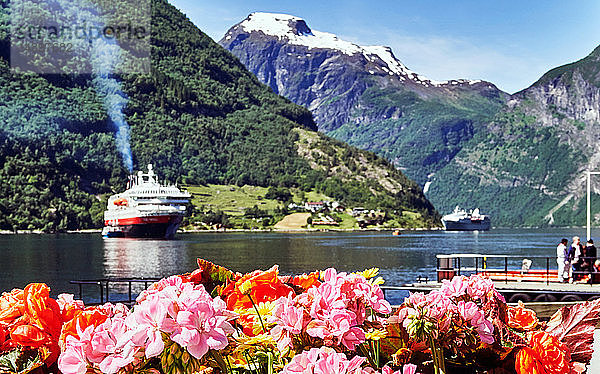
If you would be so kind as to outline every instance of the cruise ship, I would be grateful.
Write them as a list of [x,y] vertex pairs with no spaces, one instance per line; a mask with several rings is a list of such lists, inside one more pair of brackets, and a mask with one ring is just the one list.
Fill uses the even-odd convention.
[[486,215],[481,214],[478,208],[468,212],[463,209],[461,209],[457,206],[453,213],[446,215],[442,217],[442,223],[446,231],[482,231],[489,230],[491,225],[490,217]]
[[124,192],[110,196],[104,216],[105,226],[102,233],[104,237],[116,237],[159,238],[172,239],[177,231],[186,212],[191,196],[187,191],[183,191],[174,185],[164,185],[159,182],[151,164],[149,164],[147,174],[140,171],[135,175],[130,176],[127,188]]

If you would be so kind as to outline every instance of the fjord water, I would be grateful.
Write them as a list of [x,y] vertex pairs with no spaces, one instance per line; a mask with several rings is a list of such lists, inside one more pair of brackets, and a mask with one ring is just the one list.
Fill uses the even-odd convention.
[[[524,257],[541,256],[555,256],[555,247],[562,236],[569,239],[575,235],[585,238],[585,228],[554,229],[496,229],[486,232],[407,231],[396,237],[389,232],[248,233],[214,233],[178,234],[176,240],[103,239],[99,234],[41,235],[0,235],[0,291],[6,291],[16,287],[21,288],[31,282],[46,282],[51,288],[54,296],[62,292],[78,293],[77,288],[68,282],[75,279],[95,279],[109,277],[160,277],[192,271],[197,268],[196,259],[200,257],[239,272],[246,272],[257,269],[267,269],[277,263],[282,274],[296,274],[334,266],[340,271],[354,271],[377,266],[387,285],[398,285],[414,281],[419,275],[435,279],[436,254],[471,253],[515,255]],[[510,262],[512,267],[520,268],[520,257]],[[97,288],[88,289],[87,296],[99,294]],[[593,230],[592,237],[600,237],[600,230]],[[550,267],[556,267],[555,261],[550,261]],[[533,267],[545,267],[545,262]]]

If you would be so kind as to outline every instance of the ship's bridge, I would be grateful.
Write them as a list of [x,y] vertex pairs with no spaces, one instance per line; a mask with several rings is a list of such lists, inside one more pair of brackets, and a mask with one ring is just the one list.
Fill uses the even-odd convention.
[[108,205],[108,209],[122,208],[129,206],[147,205],[160,206],[171,205],[171,206],[188,204],[191,197],[190,192],[180,190],[176,185],[161,185],[158,180],[157,176],[153,170],[152,164],[149,164],[147,173],[140,171],[135,175],[130,175],[127,190],[122,193],[111,196]]

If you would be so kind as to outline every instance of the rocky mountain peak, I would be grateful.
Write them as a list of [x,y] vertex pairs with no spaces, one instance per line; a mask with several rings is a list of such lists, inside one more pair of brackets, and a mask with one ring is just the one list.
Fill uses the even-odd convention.
[[493,115],[504,102],[506,95],[489,82],[468,80],[435,81],[412,71],[397,58],[390,47],[379,45],[360,45],[340,38],[334,34],[316,30],[301,18],[290,15],[266,13],[253,13],[230,29],[219,43],[236,56],[251,71],[274,91],[311,110],[319,130],[360,147],[377,152],[391,160],[420,183],[426,183],[428,175],[435,172],[457,154],[463,144],[472,137],[483,116]]
[[260,12],[256,12],[250,14],[246,19],[239,24],[246,32],[261,31],[268,35],[283,37],[290,35],[302,36],[305,35],[313,35],[311,30],[303,19],[292,15]]
[[[246,19],[230,28],[223,38],[219,43],[231,51],[249,37],[256,39],[275,39],[279,44],[304,47],[307,49],[303,52],[298,50],[289,53],[298,54],[298,58],[309,57],[314,50],[326,50],[362,60],[366,71],[372,75],[392,76],[401,81],[409,81],[427,87],[431,87],[482,84],[481,80],[468,80],[464,79],[444,81],[436,81],[423,76],[407,68],[393,53],[390,47],[381,45],[363,46],[340,39],[336,34],[314,30],[310,28],[304,19],[293,15],[273,13],[256,12],[250,14]],[[491,85],[487,82],[483,82],[487,86]]]

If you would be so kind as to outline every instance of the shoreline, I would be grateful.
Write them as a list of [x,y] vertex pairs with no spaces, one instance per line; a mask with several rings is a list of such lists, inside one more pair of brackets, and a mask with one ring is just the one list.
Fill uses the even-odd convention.
[[[409,231],[443,231],[443,228],[439,227],[435,228],[378,228],[356,229],[345,229],[326,228],[321,229],[317,228],[283,229],[276,229],[272,228],[268,229],[231,229],[205,230],[197,229],[179,230],[177,234],[215,233],[266,233],[270,232],[275,233],[306,233],[337,232],[378,232]],[[5,235],[54,235],[77,234],[92,234],[101,233],[103,229],[83,229],[81,230],[69,230],[65,232],[51,233],[43,232],[39,230],[19,230],[15,232],[7,230],[0,230],[0,236]]]
[[[268,229],[245,229],[237,228],[212,230],[192,229],[180,229],[177,234],[204,233],[226,233],[230,232],[237,233],[265,233],[269,232],[278,233],[302,233],[335,232],[389,232],[398,231],[402,232],[419,231],[444,231],[443,227],[437,227],[427,228],[421,227],[419,228],[365,228],[367,229],[353,228],[344,229],[338,228],[308,228],[286,229],[266,228]],[[82,229],[80,230],[70,230],[63,232],[53,233],[49,233],[38,230],[18,230],[15,232],[8,230],[0,230],[0,236],[17,235],[53,235],[76,234],[90,234],[101,233],[103,229]],[[527,230],[538,229],[542,229],[542,227],[493,227],[492,230],[499,229],[503,230],[508,229],[523,229]],[[578,229],[585,230],[585,226],[567,226],[563,227],[552,227],[549,229]]]
[[[211,230],[193,229],[180,229],[177,234],[218,233],[311,233],[334,232],[389,232],[398,231],[402,232],[421,231],[444,231],[443,227],[424,228],[369,228],[365,229],[355,228],[344,229],[336,228],[309,228],[287,229],[277,229],[273,228],[261,229],[243,229],[239,228]],[[84,229],[80,230],[69,230],[65,232],[51,233],[44,232],[40,230],[18,230],[15,232],[8,230],[0,230],[0,236],[19,235],[50,235],[81,234],[100,234],[103,229]],[[542,227],[493,227],[492,230],[499,229],[542,229]],[[568,226],[564,227],[553,227],[550,229],[578,229],[585,230],[585,226]]]

